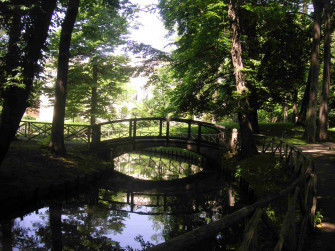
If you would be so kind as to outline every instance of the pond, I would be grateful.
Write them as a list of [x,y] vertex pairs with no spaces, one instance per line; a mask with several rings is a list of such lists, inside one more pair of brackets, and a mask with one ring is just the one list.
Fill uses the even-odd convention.
[[[141,250],[165,241],[201,226],[213,222],[238,209],[248,203],[248,198],[241,193],[235,183],[224,176],[220,168],[212,166],[212,162],[204,160],[200,155],[188,154],[171,156],[163,152],[136,152],[125,154],[114,159],[114,170],[109,177],[105,177],[101,180],[90,185],[85,191],[67,199],[56,199],[44,202],[21,217],[9,219],[5,215],[1,215],[1,250]],[[235,234],[243,229],[243,222],[218,234],[207,240],[203,240],[195,249],[202,250],[227,250],[234,247],[240,240],[240,234]]]

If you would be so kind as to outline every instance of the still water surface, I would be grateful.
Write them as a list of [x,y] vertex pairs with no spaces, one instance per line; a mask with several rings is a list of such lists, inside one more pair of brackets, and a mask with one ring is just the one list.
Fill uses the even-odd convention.
[[[91,186],[87,191],[65,201],[57,200],[44,202],[45,206],[21,217],[1,222],[1,246],[3,250],[11,247],[15,250],[140,250],[146,247],[158,244],[186,232],[219,219],[247,203],[232,182],[227,181],[216,168],[209,169],[201,164],[205,162],[196,157],[188,158],[169,157],[165,155],[142,153],[129,153],[118,157],[114,161],[114,172],[103,181]],[[209,240],[202,241],[202,245],[197,246],[199,250],[206,250],[210,249],[223,250],[233,245],[239,237],[231,233],[232,229],[228,229]]]

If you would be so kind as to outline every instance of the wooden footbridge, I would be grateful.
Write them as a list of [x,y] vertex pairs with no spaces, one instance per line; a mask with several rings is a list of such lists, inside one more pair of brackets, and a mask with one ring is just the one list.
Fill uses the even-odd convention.
[[[222,126],[209,123],[191,120],[174,118],[135,118],[131,119],[117,120],[91,125],[69,124],[65,124],[64,129],[65,141],[74,141],[87,142],[92,152],[103,158],[108,159],[113,158],[123,153],[149,147],[162,146],[172,146],[186,149],[196,152],[213,159],[220,159],[223,152],[236,149],[237,137],[237,130],[229,130]],[[31,139],[44,138],[51,135],[51,123],[27,121],[22,121],[17,132],[17,137],[23,137],[29,140]]]

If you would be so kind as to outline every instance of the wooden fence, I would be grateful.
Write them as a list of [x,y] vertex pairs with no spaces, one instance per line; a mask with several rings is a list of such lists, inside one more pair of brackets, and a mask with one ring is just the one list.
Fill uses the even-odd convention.
[[[217,221],[181,235],[149,249],[150,250],[182,250],[193,245],[202,240],[208,238],[217,234],[224,229],[244,219],[250,218],[247,222],[244,233],[244,237],[239,249],[240,251],[249,250],[259,250],[259,243],[257,243],[257,230],[261,223],[268,229],[272,236],[275,236],[276,243],[273,247],[275,251],[284,249],[287,250],[302,250],[308,228],[314,227],[314,219],[316,207],[316,178],[313,161],[307,157],[296,147],[283,141],[261,135],[256,135],[261,153],[269,152],[277,156],[286,163],[291,173],[292,181],[286,188],[278,193],[264,197],[252,204],[224,217]],[[274,224],[263,209],[270,203],[283,198],[287,196],[288,202],[286,214],[280,229],[277,229]]]
[[[51,134],[52,123],[48,122],[28,121],[22,120],[16,133],[16,137],[22,137],[28,140],[35,139],[43,139],[50,136]],[[91,143],[91,125],[69,124],[64,124],[64,137],[65,141],[77,141]]]

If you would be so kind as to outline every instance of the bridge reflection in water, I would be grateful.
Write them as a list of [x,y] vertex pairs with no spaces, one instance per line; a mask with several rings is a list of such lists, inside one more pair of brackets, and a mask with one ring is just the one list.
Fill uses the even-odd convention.
[[[9,246],[21,249],[56,249],[93,250],[122,250],[141,249],[148,246],[148,242],[157,244],[216,220],[243,206],[246,202],[236,186],[231,182],[219,170],[208,170],[196,164],[197,158],[191,160],[174,158],[170,161],[165,155],[141,154],[137,152],[123,155],[115,159],[115,170],[110,177],[106,177],[103,181],[92,185],[86,192],[66,200],[56,200],[48,201],[34,212],[16,219],[8,220],[1,220],[2,242],[2,247]],[[198,246],[201,251],[233,244],[239,242],[239,236],[235,231],[233,236],[228,228],[227,232],[223,232]],[[140,179],[115,171],[118,169],[133,174]],[[136,171],[142,173],[137,176]],[[234,228],[240,228],[237,224]],[[241,226],[245,226],[242,221]]]

